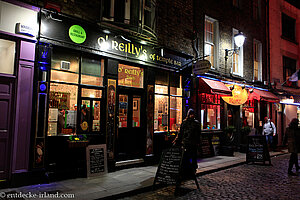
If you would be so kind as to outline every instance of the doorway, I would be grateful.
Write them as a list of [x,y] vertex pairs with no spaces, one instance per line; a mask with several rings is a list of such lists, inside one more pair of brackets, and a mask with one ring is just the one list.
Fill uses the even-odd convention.
[[121,161],[137,159],[141,158],[145,155],[146,143],[146,135],[145,124],[143,121],[142,116],[145,116],[145,111],[143,101],[143,95],[141,92],[125,90],[120,90],[117,101],[118,101],[118,115],[117,122],[118,126],[116,148],[116,160]]

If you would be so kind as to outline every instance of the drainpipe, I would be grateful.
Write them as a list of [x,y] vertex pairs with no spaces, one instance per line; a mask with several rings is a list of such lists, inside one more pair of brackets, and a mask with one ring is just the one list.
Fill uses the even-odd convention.
[[270,77],[271,79],[270,70],[270,40],[269,36],[270,38],[269,27],[269,0],[267,0],[266,3],[266,35],[267,51],[267,80],[269,84],[271,80]]

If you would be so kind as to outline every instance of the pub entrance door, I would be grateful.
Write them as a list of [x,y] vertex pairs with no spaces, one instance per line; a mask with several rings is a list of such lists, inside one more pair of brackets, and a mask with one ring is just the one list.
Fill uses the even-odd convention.
[[143,90],[141,91],[138,89],[119,89],[119,92],[117,100],[118,102],[118,120],[117,118],[118,128],[116,140],[116,158],[117,162],[120,161],[140,159],[145,155],[146,143],[146,125],[144,121],[143,116],[145,116],[145,107],[144,103]]

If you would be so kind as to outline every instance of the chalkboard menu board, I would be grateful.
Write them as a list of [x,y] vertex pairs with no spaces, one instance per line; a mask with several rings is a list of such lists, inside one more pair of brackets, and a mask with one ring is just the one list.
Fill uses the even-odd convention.
[[207,157],[211,157],[214,156],[213,148],[212,146],[211,137],[208,135],[202,134],[201,147],[200,151],[201,153],[201,157],[203,158]]
[[99,175],[107,172],[107,159],[106,148],[106,144],[101,144],[103,145],[91,145],[86,148],[87,166],[87,176],[90,177]]
[[265,161],[269,161],[269,164],[271,164],[271,161],[269,153],[267,146],[266,140],[265,136],[248,136],[247,152],[246,157],[246,161],[247,163],[252,162],[261,162],[265,163]]
[[169,185],[173,185],[177,184],[177,180],[178,181],[181,168],[182,161],[183,155],[183,151],[182,147],[179,146],[175,146],[168,149],[164,151],[161,157],[159,165],[156,174],[153,185],[157,182]]

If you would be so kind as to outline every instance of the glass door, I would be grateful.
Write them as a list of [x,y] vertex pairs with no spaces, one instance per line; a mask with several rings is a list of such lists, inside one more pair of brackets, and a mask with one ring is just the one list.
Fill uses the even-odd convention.
[[118,95],[118,122],[117,145],[117,159],[118,161],[122,160],[126,160],[140,158],[144,156],[145,146],[146,142],[146,130],[143,129],[144,126],[141,119],[142,113],[142,96],[140,95],[122,93]]

